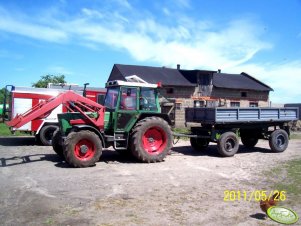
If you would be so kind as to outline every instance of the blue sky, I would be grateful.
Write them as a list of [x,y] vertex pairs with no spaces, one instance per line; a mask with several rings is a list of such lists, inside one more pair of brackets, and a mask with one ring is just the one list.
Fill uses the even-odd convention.
[[183,69],[205,69],[214,70],[221,69],[226,73],[239,73],[244,71],[271,86],[275,91],[271,93],[271,100],[278,103],[301,102],[301,0],[284,0],[246,0],[242,1],[232,0],[223,1],[215,0],[164,0],[158,1],[144,0],[54,0],[42,1],[38,0],[16,1],[0,0],[0,87],[9,84],[20,86],[29,86],[43,75],[50,74],[58,75],[64,73],[68,82],[82,85],[87,81],[92,86],[103,87],[110,73],[114,63],[175,67],[179,63]]

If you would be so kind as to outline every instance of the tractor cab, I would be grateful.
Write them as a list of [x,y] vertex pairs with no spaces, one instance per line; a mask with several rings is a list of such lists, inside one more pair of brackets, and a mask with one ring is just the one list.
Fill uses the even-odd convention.
[[104,103],[105,108],[106,106],[105,123],[105,127],[106,133],[111,133],[119,131],[125,132],[129,132],[140,116],[144,114],[144,115],[149,113],[154,114],[162,112],[160,106],[158,99],[157,84],[142,83],[134,82],[128,82],[116,80],[117,81],[111,81],[106,84],[107,91]]

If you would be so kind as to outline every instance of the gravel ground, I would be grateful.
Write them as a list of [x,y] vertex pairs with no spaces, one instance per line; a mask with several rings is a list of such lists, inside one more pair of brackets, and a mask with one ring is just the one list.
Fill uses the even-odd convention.
[[[173,148],[171,153],[164,162],[151,164],[138,163],[131,159],[122,157],[118,153],[111,150],[104,150],[100,160],[95,167],[78,169],[71,168],[54,153],[51,147],[35,146],[33,137],[0,137],[0,157],[1,161],[0,174],[0,225],[139,225],[277,225],[262,213],[256,200],[245,201],[243,197],[240,201],[224,201],[224,194],[225,190],[245,191],[268,190],[274,189],[267,182],[266,175],[261,172],[270,169],[287,160],[301,158],[301,140],[291,140],[288,149],[282,153],[272,153],[269,149],[267,141],[260,141],[255,149],[249,150],[241,146],[238,154],[230,158],[219,157],[215,144],[211,144],[205,152],[196,152],[192,150],[188,141],[181,141]],[[294,210],[301,216],[301,210],[300,206],[288,206]],[[287,201],[294,198],[287,194]]]

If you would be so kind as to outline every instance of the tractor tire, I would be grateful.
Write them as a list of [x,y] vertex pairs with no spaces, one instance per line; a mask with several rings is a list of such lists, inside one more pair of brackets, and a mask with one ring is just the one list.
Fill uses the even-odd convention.
[[276,129],[278,130],[273,131],[269,139],[269,145],[272,151],[277,152],[282,152],[286,150],[288,146],[289,140],[289,139],[288,135],[286,131],[281,129]]
[[41,139],[39,139],[44,146],[51,146],[52,144],[52,139],[54,132],[58,129],[60,128],[56,125],[47,125],[45,126],[40,130],[39,137]]
[[194,137],[190,138],[190,143],[192,147],[195,151],[201,151],[205,150],[208,146],[209,145],[209,141],[208,139],[200,138],[192,138]]
[[62,158],[65,159],[63,152],[63,141],[62,139],[60,130],[59,129],[55,131],[53,135],[52,141],[52,145],[53,149],[56,153],[58,155]]
[[87,130],[83,130],[78,132],[71,132],[67,137],[64,143],[64,150],[63,152],[66,160],[71,166],[80,168],[94,166],[99,159],[102,153],[102,144],[100,139],[98,135],[93,132]]
[[132,130],[130,147],[132,153],[134,157],[143,162],[149,163],[162,161],[166,156],[172,147],[172,133],[169,125],[166,121],[161,118],[157,117],[147,117],[138,122]]
[[237,136],[234,132],[227,132],[222,134],[217,143],[218,149],[219,154],[224,157],[229,157],[233,156],[237,153],[239,146],[239,140]]
[[258,142],[258,138],[247,136],[241,136],[241,140],[244,146],[250,148],[256,147],[255,146]]

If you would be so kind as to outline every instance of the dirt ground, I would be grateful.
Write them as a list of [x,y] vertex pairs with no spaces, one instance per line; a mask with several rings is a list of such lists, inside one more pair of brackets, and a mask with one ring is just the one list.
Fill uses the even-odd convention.
[[[267,176],[261,172],[276,166],[284,161],[301,157],[301,140],[291,140],[288,149],[282,153],[272,153],[269,149],[267,141],[260,141],[254,150],[249,150],[241,146],[238,154],[230,158],[219,157],[215,144],[211,144],[205,152],[194,152],[187,141],[180,141],[172,150],[171,155],[167,156],[164,162],[151,164],[138,163],[129,158],[125,158],[111,150],[104,150],[100,160],[95,167],[79,169],[71,168],[54,153],[51,147],[35,146],[33,137],[24,138],[16,137],[10,138],[0,137],[0,158],[1,162],[0,173],[0,225],[148,225],[278,225],[263,214],[254,198],[250,201],[243,200],[237,201],[224,201],[224,194],[225,190],[246,191],[248,195],[253,191],[262,190],[272,191],[272,185],[267,183]],[[301,215],[301,205],[288,206]],[[293,197],[287,194],[287,201],[283,202],[283,206]]]

